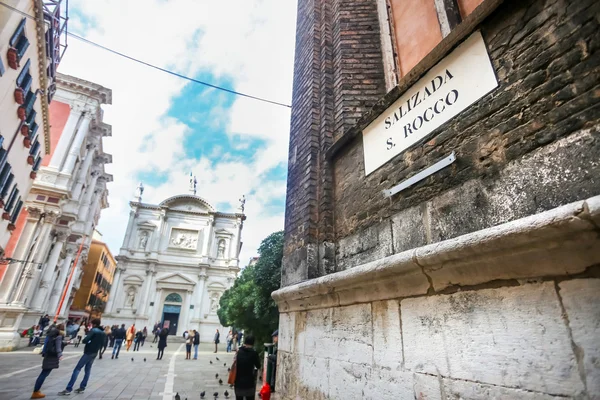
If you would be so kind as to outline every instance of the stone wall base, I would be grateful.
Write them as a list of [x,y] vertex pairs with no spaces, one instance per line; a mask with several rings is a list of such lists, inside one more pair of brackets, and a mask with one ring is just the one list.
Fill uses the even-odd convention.
[[600,196],[522,219],[388,257],[341,272],[281,289],[272,295],[280,307],[279,348],[277,391],[281,399],[536,399],[600,399]]

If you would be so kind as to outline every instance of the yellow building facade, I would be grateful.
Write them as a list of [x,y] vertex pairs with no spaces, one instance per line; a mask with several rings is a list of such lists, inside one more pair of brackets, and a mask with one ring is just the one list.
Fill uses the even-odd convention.
[[100,317],[104,311],[112,285],[116,267],[116,262],[107,245],[95,237],[92,241],[89,252],[87,262],[83,268],[81,283],[76,293],[71,307],[69,313],[69,317],[76,319],[87,317]]

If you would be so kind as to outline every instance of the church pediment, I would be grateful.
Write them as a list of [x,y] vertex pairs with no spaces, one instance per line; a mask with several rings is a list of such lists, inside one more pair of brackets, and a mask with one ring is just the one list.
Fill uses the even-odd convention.
[[233,233],[225,229],[218,229],[216,230],[215,231],[215,235],[218,236],[233,236]]
[[167,208],[173,211],[182,211],[191,212],[210,213],[216,211],[212,205],[205,200],[198,196],[190,195],[177,195],[179,196],[174,196],[160,203],[160,207]]
[[161,278],[156,281],[158,285],[165,286],[171,285],[182,286],[180,285],[189,286],[193,286],[197,283],[183,275],[178,273],[174,273]]
[[137,224],[139,228],[143,229],[147,229],[154,230],[156,227],[156,225],[146,220],[147,221],[142,221]]
[[139,277],[141,276],[134,275],[130,275],[126,277],[125,276],[124,282],[123,280],[124,285],[132,285],[139,286],[143,284],[143,278]]

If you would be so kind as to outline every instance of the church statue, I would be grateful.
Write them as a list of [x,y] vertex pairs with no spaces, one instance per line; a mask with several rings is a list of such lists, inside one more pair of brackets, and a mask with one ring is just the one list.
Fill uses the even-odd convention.
[[225,242],[224,240],[220,240],[218,244],[218,249],[217,258],[224,258],[225,246]]
[[213,293],[211,296],[211,300],[210,307],[211,312],[216,313],[219,305],[219,296],[217,293]]
[[136,293],[135,289],[131,288],[128,290],[126,303],[125,303],[127,307],[133,307],[135,301],[135,297]]
[[140,237],[139,248],[145,250],[148,240],[148,233],[144,231]]
[[245,195],[241,195],[243,196],[238,200],[240,203],[239,209],[240,209],[242,213],[244,212],[245,208],[245,201],[246,203]]
[[142,182],[141,181],[136,189],[134,199],[136,202],[140,202],[140,204],[142,200],[142,196],[144,191],[144,187]]

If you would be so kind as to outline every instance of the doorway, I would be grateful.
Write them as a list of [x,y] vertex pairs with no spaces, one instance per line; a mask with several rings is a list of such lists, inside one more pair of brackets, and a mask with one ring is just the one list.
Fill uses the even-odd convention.
[[162,323],[165,328],[168,328],[169,335],[177,335],[177,328],[180,312],[182,307],[178,305],[164,305]]

